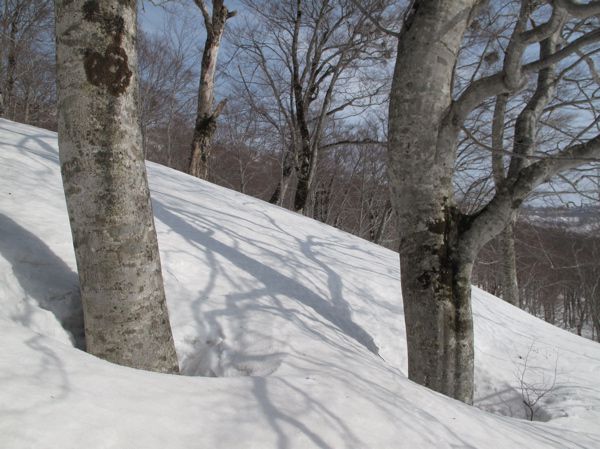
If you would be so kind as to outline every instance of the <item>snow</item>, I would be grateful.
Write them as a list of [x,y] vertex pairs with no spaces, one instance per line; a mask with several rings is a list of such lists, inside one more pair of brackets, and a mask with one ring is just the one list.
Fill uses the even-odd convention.
[[[470,407],[418,386],[406,378],[406,351],[397,254],[307,218],[149,162],[148,167],[171,321],[183,376],[150,373],[107,363],[75,348],[81,344],[81,319],[75,262],[60,177],[55,133],[0,119],[0,339],[0,448],[276,448],[280,449],[311,448],[598,448],[600,439],[600,345],[551,326],[478,289],[473,291],[476,340],[476,407]],[[534,422],[527,421],[520,388],[521,377],[529,384],[556,385],[542,400]]]

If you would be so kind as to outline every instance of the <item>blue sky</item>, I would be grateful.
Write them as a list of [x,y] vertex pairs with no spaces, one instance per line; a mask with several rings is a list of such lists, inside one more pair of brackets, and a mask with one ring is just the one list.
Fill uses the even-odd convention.
[[[150,32],[161,29],[165,26],[167,13],[165,12],[165,8],[171,8],[176,7],[198,18],[199,26],[204,30],[204,23],[200,12],[193,0],[172,0],[163,3],[166,6],[156,6],[152,1],[144,1],[140,3],[139,16],[141,24],[145,31]],[[239,12],[244,9],[239,0],[226,0],[225,3],[230,10],[236,10]],[[212,1],[206,0],[210,10]]]

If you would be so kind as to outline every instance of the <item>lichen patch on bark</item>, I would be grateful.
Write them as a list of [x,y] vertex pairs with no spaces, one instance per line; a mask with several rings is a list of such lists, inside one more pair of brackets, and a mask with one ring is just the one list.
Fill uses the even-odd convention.
[[84,3],[82,10],[84,15],[84,19],[88,21],[94,21],[96,15],[100,13],[99,1],[95,0],[89,0]]
[[84,20],[99,24],[112,41],[107,47],[103,54],[95,50],[87,48],[84,53],[84,67],[87,79],[92,84],[98,87],[104,87],[112,96],[118,96],[124,93],[130,83],[132,72],[129,67],[127,53],[122,47],[125,30],[125,22],[122,16],[102,11],[98,0],[89,0],[84,3],[82,10]]
[[121,47],[111,44],[107,48],[103,55],[90,49],[86,49],[84,57],[84,67],[87,79],[92,84],[98,87],[104,87],[111,95],[116,96],[123,94],[129,85],[132,76],[132,72],[129,67],[127,54]]
[[121,45],[125,29],[125,23],[124,18],[114,13],[103,12],[100,8],[100,3],[96,0],[87,0],[82,7],[83,17],[86,21],[99,24],[103,29],[112,39],[115,45]]

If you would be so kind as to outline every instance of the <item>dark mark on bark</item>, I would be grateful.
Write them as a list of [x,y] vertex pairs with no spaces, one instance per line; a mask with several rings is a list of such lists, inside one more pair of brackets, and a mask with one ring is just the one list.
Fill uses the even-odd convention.
[[96,20],[96,17],[100,14],[100,10],[98,1],[94,0],[89,0],[84,3],[82,10],[83,10],[83,15],[84,19],[91,22]]
[[423,289],[428,289],[431,283],[431,273],[428,271],[424,271],[417,279]]
[[116,96],[123,94],[129,85],[132,73],[128,65],[128,58],[126,53],[120,46],[110,44],[103,55],[90,49],[86,49],[84,59],[84,66],[87,78],[90,83],[98,87],[104,87],[111,95]]
[[[116,96],[123,94],[129,85],[133,73],[128,66],[128,57],[126,51],[121,47],[125,30],[125,22],[123,17],[110,13],[103,13],[100,8],[100,3],[96,0],[87,0],[82,7],[83,18],[87,21],[99,24],[112,39],[112,43],[108,45],[103,55],[94,49],[86,49],[84,55],[84,67],[87,79],[92,84],[98,87],[104,87],[111,95]],[[120,2],[130,8],[132,1],[124,0]]]
[[116,14],[101,11],[99,2],[96,0],[87,0],[82,7],[83,17],[88,22],[98,23],[104,29],[107,34],[111,35],[113,42],[117,45],[121,45],[123,35],[125,31],[125,25],[123,17]]
[[195,126],[195,132],[201,137],[208,137],[212,135],[216,129],[216,116],[212,115],[205,115],[198,120]]
[[440,235],[444,234],[446,231],[446,224],[445,220],[440,219],[431,222],[427,224],[427,229],[432,233]]

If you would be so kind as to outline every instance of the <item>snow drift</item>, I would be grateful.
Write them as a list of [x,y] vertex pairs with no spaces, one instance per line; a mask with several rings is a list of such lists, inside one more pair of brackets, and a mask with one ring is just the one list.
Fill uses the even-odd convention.
[[[0,446],[8,448],[335,448],[600,448],[600,346],[547,324],[479,290],[474,289],[476,348],[476,409],[417,386],[406,378],[406,352],[397,254],[317,222],[263,202],[148,162],[149,174],[171,322],[183,376],[156,374],[113,365],[82,352],[82,320],[75,263],[60,177],[55,133],[0,119],[0,334],[3,342],[0,354]],[[550,390],[537,405],[534,422],[527,421],[521,386]]]

